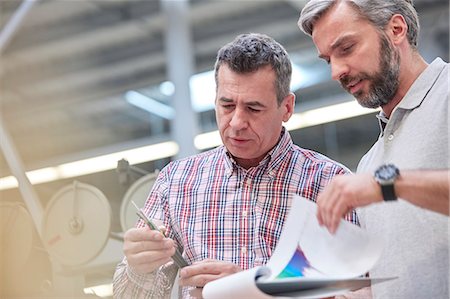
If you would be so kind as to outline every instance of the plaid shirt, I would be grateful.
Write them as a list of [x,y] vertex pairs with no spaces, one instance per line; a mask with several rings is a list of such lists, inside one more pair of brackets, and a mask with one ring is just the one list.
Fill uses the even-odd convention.
[[[350,172],[345,167],[316,152],[306,150],[294,145],[288,132],[284,130],[277,144],[256,167],[245,169],[237,165],[224,146],[187,158],[172,162],[161,171],[150,193],[144,209],[150,218],[162,220],[167,229],[166,234],[173,238],[183,252],[183,256],[190,263],[208,258],[227,261],[237,264],[244,270],[266,264],[270,258],[280,236],[293,193],[315,201],[319,192],[329,183],[333,176]],[[169,297],[171,287],[176,276],[177,268],[173,263],[166,264],[152,274],[140,275],[132,272],[124,259],[117,267],[114,279],[114,296],[118,298],[160,298]],[[354,211],[347,216],[347,220],[357,224],[357,218]],[[144,222],[138,222],[138,227],[142,227]]]

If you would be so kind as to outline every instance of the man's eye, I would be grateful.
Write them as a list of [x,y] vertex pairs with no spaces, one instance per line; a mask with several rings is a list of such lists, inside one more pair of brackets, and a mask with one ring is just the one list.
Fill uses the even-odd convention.
[[348,45],[350,46],[346,46],[342,48],[341,52],[345,54],[346,53],[350,52],[352,50],[353,46],[354,45]]
[[247,108],[252,112],[259,112],[262,111],[251,107]]

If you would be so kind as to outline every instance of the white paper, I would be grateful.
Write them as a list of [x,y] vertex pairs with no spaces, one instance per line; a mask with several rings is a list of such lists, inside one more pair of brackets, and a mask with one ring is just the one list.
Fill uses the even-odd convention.
[[[317,206],[314,202],[298,196],[294,196],[289,214],[284,226],[280,239],[267,267],[271,269],[271,275],[269,279],[273,279],[286,267],[293,253],[299,245],[311,265],[320,272],[312,272],[305,273],[305,277],[316,277],[351,278],[363,275],[372,268],[380,256],[382,251],[382,242],[372,236],[368,235],[366,231],[355,225],[342,219],[335,235],[330,234],[326,228],[319,225],[316,215],[317,213]],[[295,243],[291,240],[299,240]]]
[[204,299],[212,298],[217,299],[223,298],[242,299],[254,298],[267,299],[273,299],[273,297],[266,294],[260,291],[257,287],[255,283],[255,277],[260,276],[256,273],[262,268],[257,267],[252,269],[234,274],[211,282],[205,285],[202,292],[202,295]]
[[326,277],[343,278],[350,278],[359,276],[364,274],[373,267],[380,256],[382,251],[382,244],[381,240],[375,238],[359,227],[345,220],[341,220],[339,227],[334,236],[324,227],[320,226],[316,217],[317,211],[317,204],[299,197],[293,199],[300,203],[298,221],[305,221],[299,227],[303,227],[303,231],[299,231],[299,243],[306,257],[314,268],[325,274]]
[[[260,290],[256,284],[256,278],[260,286],[265,283],[269,289],[289,288],[299,286],[298,290],[294,292],[298,298],[328,296],[340,294],[364,285],[370,285],[371,279],[359,277],[366,273],[374,266],[381,254],[382,248],[382,241],[375,238],[362,229],[349,222],[342,220],[337,231],[334,235],[330,234],[326,228],[320,226],[316,218],[317,206],[314,202],[298,196],[294,196],[289,214],[285,222],[280,239],[272,256],[266,266],[243,271],[209,283],[204,287],[203,294],[204,299],[225,298],[273,298]],[[297,276],[286,278],[277,277],[282,273],[287,276],[285,269],[293,269],[291,259],[297,251],[296,260],[302,260],[302,265],[306,264]],[[302,285],[314,283],[318,282],[316,290],[303,290]],[[381,279],[372,281],[373,283],[385,281]]]

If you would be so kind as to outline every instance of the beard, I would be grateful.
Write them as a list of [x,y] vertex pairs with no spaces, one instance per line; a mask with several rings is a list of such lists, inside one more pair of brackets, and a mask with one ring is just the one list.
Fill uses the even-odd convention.
[[379,71],[375,73],[371,74],[363,72],[359,75],[354,77],[349,76],[345,76],[340,79],[340,83],[345,90],[350,93],[350,91],[347,87],[348,83],[357,81],[368,80],[370,83],[369,90],[366,94],[363,90],[356,91],[353,95],[361,106],[368,108],[377,108],[385,105],[391,102],[398,89],[399,83],[400,59],[399,53],[392,46],[387,37],[383,34],[380,35],[380,58]]

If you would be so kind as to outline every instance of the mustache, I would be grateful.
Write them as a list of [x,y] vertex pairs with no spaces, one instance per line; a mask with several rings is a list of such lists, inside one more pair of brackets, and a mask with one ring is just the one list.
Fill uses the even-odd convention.
[[372,79],[371,78],[368,74],[364,74],[364,73],[357,76],[352,76],[346,75],[339,79],[340,84],[341,84],[344,89],[348,90],[348,88],[347,86],[352,82],[357,82],[368,79]]

